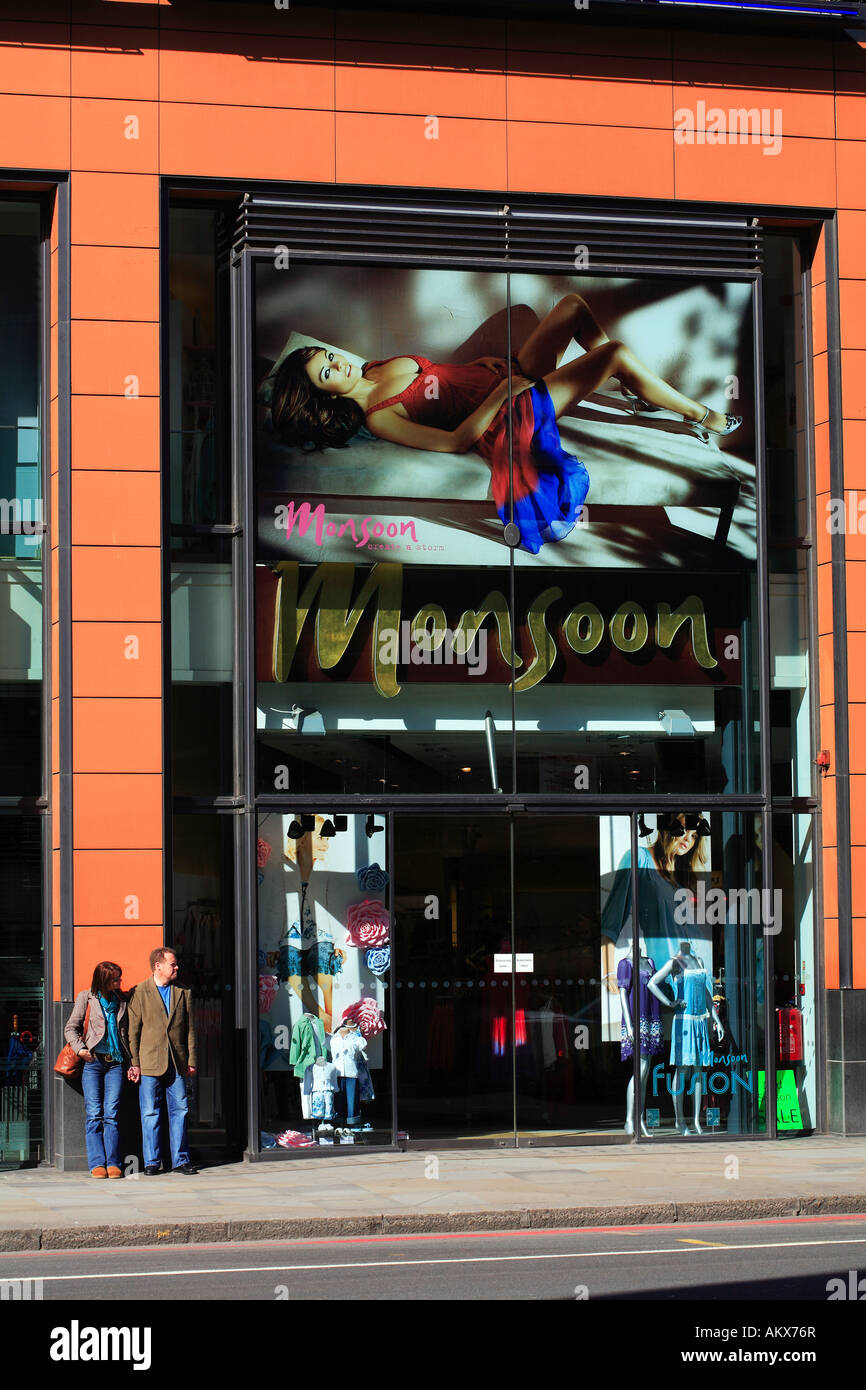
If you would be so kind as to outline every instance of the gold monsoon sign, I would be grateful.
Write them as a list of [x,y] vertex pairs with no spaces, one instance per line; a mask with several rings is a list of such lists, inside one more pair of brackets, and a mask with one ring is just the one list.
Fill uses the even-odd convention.
[[[483,666],[488,680],[509,680],[513,661],[515,691],[531,690],[550,674],[560,655],[568,668],[576,658],[592,665],[592,680],[693,683],[702,671],[713,681],[731,679],[739,665],[739,638],[735,631],[725,635],[726,659],[720,663],[713,651],[703,599],[691,593],[674,605],[660,600],[638,602],[628,597],[605,613],[594,601],[582,600],[565,609],[563,587],[547,586],[519,610],[515,635],[505,592],[492,587],[474,607],[466,606],[465,576],[460,600],[449,599],[452,623],[439,602],[405,603],[403,564],[387,561],[364,567],[328,561],[311,568],[289,560],[271,568],[257,567],[257,679],[264,682],[321,679],[348,657],[347,680],[371,680],[382,696],[393,697],[400,693],[401,645],[396,635],[408,631],[436,649],[447,639],[451,649],[470,654],[480,641],[495,640],[495,659]],[[442,668],[428,665],[407,671],[413,681],[443,678]],[[444,674],[448,680],[474,674],[471,661]],[[430,580],[430,571],[411,571],[411,588]],[[664,671],[654,667],[654,657],[667,652]],[[636,674],[634,663],[646,669]]]

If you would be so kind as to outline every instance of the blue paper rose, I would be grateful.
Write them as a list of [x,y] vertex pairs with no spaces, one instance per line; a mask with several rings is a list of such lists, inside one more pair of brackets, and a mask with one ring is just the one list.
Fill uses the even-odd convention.
[[358,868],[356,872],[356,878],[361,891],[377,893],[382,892],[389,883],[389,874],[380,867],[377,862],[370,865]]
[[378,976],[384,975],[388,970],[390,963],[390,947],[371,948],[365,952],[365,963],[372,973]]

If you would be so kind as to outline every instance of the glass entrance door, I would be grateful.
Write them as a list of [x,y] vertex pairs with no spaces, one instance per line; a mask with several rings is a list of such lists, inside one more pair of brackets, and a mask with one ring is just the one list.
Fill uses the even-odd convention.
[[398,1126],[412,1140],[473,1140],[511,1145],[514,1141],[514,1049],[522,1025],[514,1007],[514,977],[504,965],[513,952],[510,892],[510,826],[503,816],[459,815],[395,817],[394,876]]

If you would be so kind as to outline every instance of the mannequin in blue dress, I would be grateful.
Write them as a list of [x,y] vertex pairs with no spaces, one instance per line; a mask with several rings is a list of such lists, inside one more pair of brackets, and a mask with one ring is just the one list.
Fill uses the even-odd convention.
[[[679,951],[649,981],[648,988],[662,1003],[669,1004],[670,1000],[660,989],[661,983],[671,977],[677,1000],[671,1035],[671,1063],[674,1067],[673,1096],[676,1126],[682,1136],[702,1133],[699,1121],[702,1098],[702,1070],[713,1062],[713,1051],[709,1033],[708,1020],[711,1016],[718,1043],[722,1041],[724,1032],[712,995],[712,978],[701,958],[693,953],[691,940],[682,940]],[[693,1118],[691,1130],[684,1119],[683,1097],[686,1090],[693,1098]]]

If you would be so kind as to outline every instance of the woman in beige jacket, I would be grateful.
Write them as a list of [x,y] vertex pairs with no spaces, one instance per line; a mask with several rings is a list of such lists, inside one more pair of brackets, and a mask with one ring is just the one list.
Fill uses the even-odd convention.
[[127,1002],[121,988],[122,968],[113,962],[102,961],[95,967],[90,988],[79,992],[64,1030],[66,1040],[83,1060],[82,1084],[85,1102],[85,1133],[89,1168],[93,1178],[121,1179],[118,1127],[117,1119],[124,1075],[130,1061],[127,1033]]

